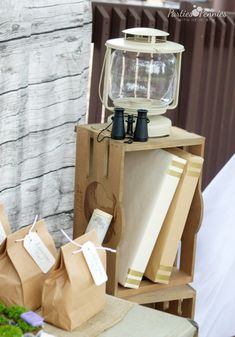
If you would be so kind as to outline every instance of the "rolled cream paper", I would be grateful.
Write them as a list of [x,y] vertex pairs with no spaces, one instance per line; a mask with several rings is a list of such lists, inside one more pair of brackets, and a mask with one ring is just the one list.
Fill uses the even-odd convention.
[[86,230],[86,233],[92,230],[95,230],[99,239],[100,243],[103,243],[103,241],[107,232],[113,217],[113,216],[99,209],[94,209],[92,216],[93,217],[91,217]]

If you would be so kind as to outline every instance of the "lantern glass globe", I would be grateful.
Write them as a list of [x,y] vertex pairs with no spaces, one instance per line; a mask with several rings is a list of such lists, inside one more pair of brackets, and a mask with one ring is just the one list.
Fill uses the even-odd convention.
[[162,109],[166,108],[173,101],[175,94],[177,79],[177,66],[176,57],[173,53],[169,54],[158,54],[136,53],[119,50],[115,50],[112,54],[111,65],[111,69],[109,81],[109,96],[113,101],[115,106],[121,106],[129,111],[133,110],[134,111],[139,108],[147,108],[150,114],[156,114],[161,113]]

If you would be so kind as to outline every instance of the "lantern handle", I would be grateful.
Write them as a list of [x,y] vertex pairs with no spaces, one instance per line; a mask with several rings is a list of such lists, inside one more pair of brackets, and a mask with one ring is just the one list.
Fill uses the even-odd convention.
[[103,106],[108,110],[112,112],[114,111],[114,108],[112,108],[108,106],[105,105],[104,100],[101,93],[101,86],[103,81],[104,73],[105,66],[108,53],[108,52],[107,48],[106,50],[103,63],[100,76],[99,85],[98,90],[99,98]]
[[103,96],[102,98],[101,91],[101,87],[104,73],[104,69],[107,57],[107,50],[106,48],[105,57],[104,55],[103,65],[102,65],[100,77],[98,91],[100,100],[103,105],[104,105]]
[[170,105],[169,105],[167,109],[175,109],[178,105],[179,95],[180,79],[181,68],[182,58],[182,53],[179,53],[177,57],[177,70],[178,68],[177,75],[177,81],[174,95],[174,99]]

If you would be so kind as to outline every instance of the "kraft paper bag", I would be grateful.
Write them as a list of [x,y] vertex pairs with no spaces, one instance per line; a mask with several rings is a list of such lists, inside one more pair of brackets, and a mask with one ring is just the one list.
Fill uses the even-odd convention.
[[[72,331],[104,308],[105,304],[105,283],[99,286],[95,284],[83,254],[83,252],[73,254],[78,248],[71,242],[61,247],[60,255],[56,267],[45,282],[43,290],[42,303],[42,314],[46,322],[65,330]],[[81,245],[90,240],[96,247],[100,247],[100,244],[97,235],[94,230],[73,241]],[[106,252],[103,250],[96,250],[104,267],[106,267]]]
[[[42,271],[24,247],[24,241],[22,241],[33,227],[31,226],[27,226],[8,236],[0,250],[0,302],[3,302],[6,306],[15,305],[24,306],[29,309],[35,310],[41,306],[41,300],[43,284],[49,272],[45,273]],[[54,242],[51,236],[48,232],[43,219],[35,224],[34,228],[31,233],[37,234],[48,250],[55,262],[56,254],[57,254]],[[41,252],[37,252],[40,259]]]
[[5,212],[4,206],[1,203],[0,206],[0,246],[3,243],[6,238],[11,232],[10,226],[8,220],[8,218]]

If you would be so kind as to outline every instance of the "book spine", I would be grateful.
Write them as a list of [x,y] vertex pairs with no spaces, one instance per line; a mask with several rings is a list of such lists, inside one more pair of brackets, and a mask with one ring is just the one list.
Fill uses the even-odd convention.
[[188,162],[184,174],[181,179],[180,183],[175,194],[171,205],[166,217],[157,241],[154,248],[145,273],[146,277],[155,282],[168,284],[169,282],[177,252],[180,239],[181,238],[193,197],[202,168],[203,159],[200,157],[188,155]]

